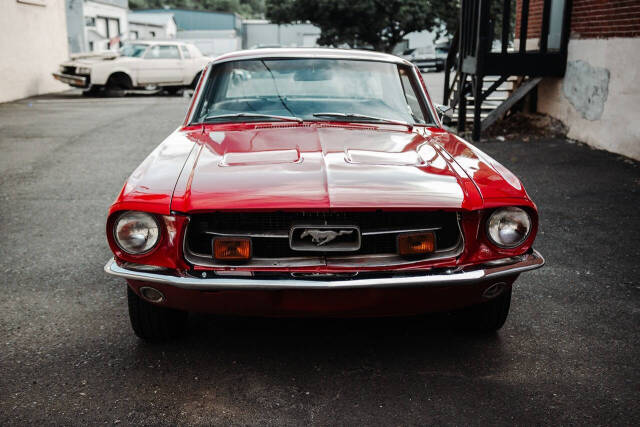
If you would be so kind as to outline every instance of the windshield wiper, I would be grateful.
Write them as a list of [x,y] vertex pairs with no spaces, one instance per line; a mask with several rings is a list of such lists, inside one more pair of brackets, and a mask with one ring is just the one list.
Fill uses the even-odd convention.
[[409,129],[413,129],[413,125],[405,121],[389,119],[359,114],[353,113],[326,112],[320,113],[314,113],[313,116],[316,117],[332,117],[350,119],[359,119],[384,123],[394,124],[407,126]]
[[208,121],[220,119],[237,118],[267,118],[279,120],[284,121],[294,121],[299,123],[303,123],[303,119],[293,116],[285,116],[275,115],[256,113],[235,113],[233,114],[228,114],[214,115],[206,116],[203,121]]

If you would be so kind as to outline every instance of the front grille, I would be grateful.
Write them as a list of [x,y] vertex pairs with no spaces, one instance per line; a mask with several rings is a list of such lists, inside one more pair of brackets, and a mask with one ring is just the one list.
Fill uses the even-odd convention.
[[76,73],[76,67],[74,66],[63,66],[62,69],[62,74],[73,75],[77,74]]
[[[360,255],[395,255],[398,232],[405,230],[436,229],[436,249],[440,252],[455,249],[459,244],[461,239],[457,214],[453,212],[391,212],[376,211],[372,212],[268,212],[195,214],[191,218],[185,238],[186,253],[212,260],[212,240],[217,235],[252,236],[253,259],[277,259],[303,257],[334,257]],[[359,250],[346,252],[324,252],[320,246],[317,251],[298,251],[290,248],[288,234],[293,225],[313,226],[318,225],[328,225],[335,226],[346,225],[359,227],[361,235],[361,245]],[[389,233],[369,235],[366,233],[386,231]]]

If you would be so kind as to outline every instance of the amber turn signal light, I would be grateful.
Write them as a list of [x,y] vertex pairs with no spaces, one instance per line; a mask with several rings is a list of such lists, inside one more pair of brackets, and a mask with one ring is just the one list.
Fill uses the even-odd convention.
[[238,261],[251,259],[251,240],[248,238],[217,238],[213,240],[214,254],[214,258],[218,260],[227,260]]
[[406,234],[398,236],[398,254],[401,256],[413,256],[429,254],[435,251],[435,236],[433,232],[422,232],[424,233]]

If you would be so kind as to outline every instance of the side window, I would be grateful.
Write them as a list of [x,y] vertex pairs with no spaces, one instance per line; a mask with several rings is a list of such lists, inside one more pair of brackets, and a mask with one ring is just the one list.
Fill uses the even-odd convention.
[[150,47],[144,57],[146,59],[157,59],[159,56],[159,46],[157,45],[155,45]]
[[191,57],[191,55],[189,51],[186,46],[182,45],[180,45],[180,50],[181,48],[182,54],[184,59],[190,59]]
[[426,123],[424,113],[417,94],[415,90],[408,70],[403,68],[399,68],[404,95],[407,103],[408,113],[412,116],[416,123]]
[[149,50],[145,56],[145,59],[180,59],[180,55],[177,46],[167,45],[153,45]]

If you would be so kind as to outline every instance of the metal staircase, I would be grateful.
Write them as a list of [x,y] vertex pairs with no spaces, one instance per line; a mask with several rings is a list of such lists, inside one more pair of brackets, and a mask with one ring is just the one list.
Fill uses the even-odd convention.
[[[481,111],[480,116],[482,121],[488,117],[490,113],[496,109],[501,104],[508,99],[511,92],[516,88],[517,82],[517,77],[511,77],[493,90],[492,93],[483,100],[480,107]],[[473,125],[475,100],[473,96],[467,96],[466,101],[465,116],[467,125]],[[447,124],[451,126],[457,124],[460,105],[456,105],[452,110],[452,114]],[[486,91],[498,78],[494,76],[487,76],[483,82],[483,90]],[[457,83],[455,80],[452,84],[455,86]]]
[[[473,124],[472,139],[478,141],[482,132],[502,117],[528,94],[532,92],[544,76],[563,76],[566,66],[571,0],[544,0],[541,16],[541,29],[536,50],[527,47],[527,30],[529,26],[529,0],[517,0],[519,7],[519,45],[517,49],[510,47],[510,40],[515,39],[510,26],[517,8],[512,7],[512,0],[461,0],[459,23],[445,65],[444,97],[443,104],[454,108],[454,119],[458,132],[464,132],[467,123]],[[494,38],[496,22],[501,22],[501,35],[498,49],[494,47],[498,42]],[[500,6],[502,14],[497,21],[495,13],[496,5]],[[553,26],[552,42],[549,42],[552,22]]]

